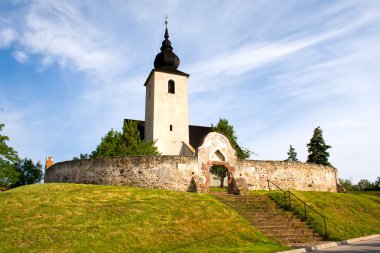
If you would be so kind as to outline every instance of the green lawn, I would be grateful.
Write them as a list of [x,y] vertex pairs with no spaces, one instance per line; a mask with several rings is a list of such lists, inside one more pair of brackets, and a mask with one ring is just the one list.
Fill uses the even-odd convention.
[[43,184],[16,188],[5,192],[0,192],[0,252],[274,252],[288,248],[272,242],[260,233],[234,211],[208,195],[160,190],[152,190],[127,187],[69,184]]
[[210,192],[227,192],[228,190],[228,188],[224,187],[223,188],[219,187],[210,187],[209,190],[210,188]]
[[[378,193],[370,192],[358,192],[354,194],[350,193],[339,193],[317,192],[294,191],[294,193],[315,209],[325,215],[327,224],[328,238],[332,240],[342,240],[380,233],[380,196]],[[323,232],[322,220],[312,212],[308,212],[308,214],[312,219],[312,225],[318,232]],[[295,201],[292,201],[295,212],[302,214],[304,213],[304,208],[300,205],[295,205]],[[276,192],[274,196],[277,202],[283,203],[283,194]]]

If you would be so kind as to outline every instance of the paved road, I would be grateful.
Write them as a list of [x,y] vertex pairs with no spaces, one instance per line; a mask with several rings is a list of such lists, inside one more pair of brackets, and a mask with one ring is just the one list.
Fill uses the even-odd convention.
[[363,241],[355,243],[351,243],[346,245],[342,245],[322,250],[314,251],[315,252],[321,252],[319,253],[327,252],[325,253],[332,252],[348,252],[373,253],[378,252],[380,253],[380,239],[379,237],[377,238]]

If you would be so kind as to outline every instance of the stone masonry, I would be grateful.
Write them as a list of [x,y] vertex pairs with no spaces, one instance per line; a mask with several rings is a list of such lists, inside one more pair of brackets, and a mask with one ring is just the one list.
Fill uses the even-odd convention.
[[290,189],[310,191],[324,191],[337,192],[337,182],[338,176],[335,167],[298,162],[270,161],[249,160],[241,161],[237,160],[233,149],[225,136],[214,132],[207,135],[199,148],[196,156],[185,157],[181,156],[149,156],[118,158],[88,159],[76,160],[57,163],[45,171],[45,183],[58,182],[118,185],[173,190],[179,191],[208,192],[210,184],[210,174],[209,170],[212,165],[224,165],[228,171],[228,193],[241,194],[249,190],[268,190],[267,178],[284,189]]

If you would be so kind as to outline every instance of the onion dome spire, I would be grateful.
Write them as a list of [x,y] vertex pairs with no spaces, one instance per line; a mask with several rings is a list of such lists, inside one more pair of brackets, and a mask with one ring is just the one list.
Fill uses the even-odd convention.
[[157,54],[155,59],[154,62],[154,66],[156,69],[159,68],[167,68],[176,70],[178,67],[180,63],[179,57],[173,52],[173,48],[169,39],[169,35],[167,26],[168,22],[167,21],[167,16],[166,18],[165,24],[166,26],[165,33],[161,48],[160,47],[161,52]]

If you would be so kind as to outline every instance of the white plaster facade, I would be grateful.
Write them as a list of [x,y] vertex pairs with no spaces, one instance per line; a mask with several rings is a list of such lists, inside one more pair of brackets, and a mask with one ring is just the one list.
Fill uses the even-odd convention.
[[[188,74],[176,70],[154,69],[150,74],[145,84],[146,88],[145,124],[145,141],[156,141],[155,145],[162,155],[175,155],[188,156],[194,154],[194,150],[189,143],[188,105]],[[169,82],[174,82],[174,92],[169,92]]]

